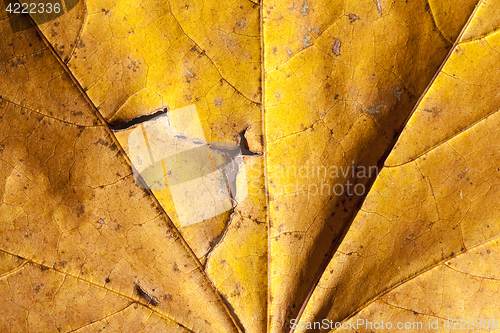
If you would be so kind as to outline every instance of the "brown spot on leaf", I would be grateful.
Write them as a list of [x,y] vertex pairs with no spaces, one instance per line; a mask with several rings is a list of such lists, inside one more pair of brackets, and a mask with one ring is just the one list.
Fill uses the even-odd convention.
[[351,24],[352,23],[355,21],[361,19],[355,14],[349,14],[348,16]]
[[341,55],[340,54],[341,42],[339,39],[335,38],[334,39],[334,43],[332,49],[333,53],[337,56]]

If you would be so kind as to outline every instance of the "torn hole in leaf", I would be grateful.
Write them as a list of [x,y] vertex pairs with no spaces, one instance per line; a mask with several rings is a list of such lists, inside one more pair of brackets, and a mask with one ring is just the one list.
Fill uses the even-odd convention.
[[239,134],[237,142],[207,142],[201,124],[195,105],[190,105],[185,107],[167,112],[162,111],[138,118],[115,129],[117,135],[127,129],[128,152],[137,186],[156,190],[169,190],[180,226],[186,226],[203,221],[232,209],[248,195],[246,174],[243,156],[255,156],[261,154],[249,151],[245,137],[246,128]]
[[135,282],[136,290],[139,295],[147,300],[147,305],[152,304],[150,305],[157,306],[160,302],[154,295],[150,295],[139,283]]

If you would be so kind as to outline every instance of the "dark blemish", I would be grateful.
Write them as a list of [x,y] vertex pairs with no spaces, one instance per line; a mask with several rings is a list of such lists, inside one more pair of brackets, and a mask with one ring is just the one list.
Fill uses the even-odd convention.
[[147,300],[147,305],[152,304],[153,306],[157,306],[160,303],[158,299],[154,296],[148,294],[139,284],[135,282],[136,289],[139,295]]
[[302,15],[306,16],[308,13],[309,6],[307,4],[307,0],[304,0],[303,4],[300,10],[300,11]]
[[339,96],[339,94],[335,94],[334,99],[337,99]]
[[468,168],[466,169],[462,172],[461,171],[458,175],[458,179],[462,179],[468,171],[469,170]]
[[[113,151],[117,149],[117,147],[115,143],[113,143],[110,147],[111,150]],[[118,176],[120,176],[119,174]]]
[[340,55],[341,41],[339,39],[335,38],[334,39],[334,43],[332,48],[333,52],[336,56],[338,56]]
[[439,113],[439,110],[435,107],[430,108],[432,109],[427,108],[423,109],[425,111],[430,113],[437,114]]
[[[59,22],[55,22],[54,25],[54,26],[58,27],[60,23]],[[31,45],[30,44],[30,46],[31,46]]]
[[119,231],[121,227],[120,223],[119,225],[118,223],[116,227],[115,226],[115,231]]
[[351,24],[352,23],[355,21],[361,19],[355,14],[349,14],[348,16]]
[[63,261],[59,264],[64,268],[65,268],[65,266],[67,263],[67,261]]
[[174,264],[174,269],[172,269],[176,272],[180,272],[180,271],[177,264],[175,262]]
[[396,87],[393,92],[393,94],[397,101],[400,101],[401,97],[402,94],[404,90],[402,88],[398,87]]
[[16,61],[11,61],[11,67],[19,67],[17,66],[22,65],[25,63],[21,60],[23,59],[17,58]]
[[100,143],[101,145],[108,146],[108,142],[107,142],[101,138],[94,144]]
[[194,46],[189,50],[193,51],[197,51],[197,50],[196,46]]
[[103,12],[107,15],[108,14],[110,10],[101,9],[102,13]]
[[425,7],[425,9],[427,12],[430,8],[430,6],[428,2]]
[[108,279],[107,277],[105,280],[106,283],[109,283],[110,281],[109,277]]
[[85,207],[82,203],[82,205],[80,205],[79,209],[78,207],[77,216],[80,217],[85,211]]

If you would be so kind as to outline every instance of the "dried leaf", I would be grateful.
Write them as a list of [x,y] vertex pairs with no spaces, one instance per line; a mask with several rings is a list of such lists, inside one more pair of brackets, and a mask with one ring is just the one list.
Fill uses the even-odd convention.
[[423,322],[437,321],[442,331],[447,319],[494,319],[500,317],[496,263],[500,230],[496,196],[500,183],[498,137],[500,17],[498,0],[451,2],[361,0],[290,3],[240,1],[130,2],[65,1],[61,15],[27,17],[7,12],[2,2],[0,65],[0,259],[1,331],[60,331],[269,332],[305,331],[305,324],[322,321]]

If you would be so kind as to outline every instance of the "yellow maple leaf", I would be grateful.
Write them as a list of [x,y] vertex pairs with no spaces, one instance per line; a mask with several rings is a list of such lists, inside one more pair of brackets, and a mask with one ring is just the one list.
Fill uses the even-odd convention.
[[498,0],[457,2],[414,0],[310,1],[294,3],[263,1],[64,1],[42,6],[31,0],[24,3],[29,11],[27,16],[14,12],[24,4],[5,0],[0,6],[0,286],[0,332],[117,331],[194,332],[385,331],[402,323],[405,330],[448,331],[463,324],[471,330],[492,330],[500,315],[497,271],[499,223],[496,194],[500,184],[498,140],[500,17]]

